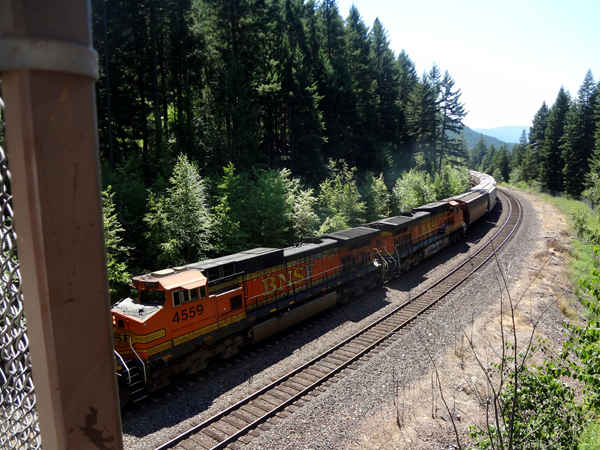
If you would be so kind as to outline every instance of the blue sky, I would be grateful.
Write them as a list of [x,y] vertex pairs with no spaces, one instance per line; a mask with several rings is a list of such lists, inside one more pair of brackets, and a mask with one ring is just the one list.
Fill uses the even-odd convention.
[[502,126],[530,126],[534,115],[545,100],[550,107],[555,99],[561,84],[575,96],[588,69],[592,70],[596,83],[600,76],[600,0],[336,0],[342,17],[347,18],[350,7],[354,2],[368,27],[378,17],[387,31],[391,47],[397,54],[404,48],[416,65],[419,74],[430,69],[434,61],[443,71],[448,70],[463,94],[461,98],[469,112],[464,121],[470,128],[492,128]]

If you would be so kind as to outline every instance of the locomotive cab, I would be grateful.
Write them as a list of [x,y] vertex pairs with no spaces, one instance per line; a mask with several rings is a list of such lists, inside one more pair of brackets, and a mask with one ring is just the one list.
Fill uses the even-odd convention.
[[123,357],[145,360],[149,360],[152,355],[162,353],[166,348],[173,331],[190,323],[196,324],[206,319],[205,310],[211,310],[200,301],[208,297],[207,279],[200,271],[168,269],[133,278],[131,286],[137,290],[137,299],[127,298],[114,305],[112,310],[115,350]]

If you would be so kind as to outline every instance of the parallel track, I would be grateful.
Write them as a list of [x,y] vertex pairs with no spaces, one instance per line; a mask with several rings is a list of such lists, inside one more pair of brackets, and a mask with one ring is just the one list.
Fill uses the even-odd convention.
[[336,380],[345,369],[355,369],[367,358],[378,352],[389,338],[406,330],[420,316],[426,313],[488,262],[494,255],[513,235],[521,222],[522,209],[517,199],[502,191],[509,210],[508,218],[497,233],[479,250],[444,277],[425,290],[357,333],[295,370],[161,446],[156,450],[163,450],[175,448],[179,450],[236,448],[242,445],[238,441],[248,443],[258,433],[257,428],[264,430],[269,428],[267,421],[272,423],[276,421],[275,416],[284,417],[288,413],[284,410],[292,405],[301,405],[307,396],[316,396],[332,381]]

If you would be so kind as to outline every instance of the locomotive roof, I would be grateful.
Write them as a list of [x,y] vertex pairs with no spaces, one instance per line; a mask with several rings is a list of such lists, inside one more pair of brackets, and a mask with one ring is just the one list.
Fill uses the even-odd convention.
[[205,270],[235,263],[236,272],[244,272],[249,273],[263,269],[271,266],[278,265],[283,263],[283,249],[259,247],[257,248],[217,258],[202,261],[186,265],[185,267],[201,270]]
[[438,202],[433,202],[413,209],[413,211],[425,211],[429,212],[434,215],[435,215],[448,211],[448,202],[444,201],[436,201]]
[[206,278],[200,271],[194,270],[182,270],[178,269],[167,269],[138,276],[132,278],[132,286],[138,289],[145,287],[155,287],[159,286],[164,289],[169,290],[180,287],[188,289],[206,284]]
[[403,213],[402,215],[381,219],[378,221],[367,224],[367,226],[383,231],[396,231],[401,228],[406,227],[412,224],[416,223],[422,219],[431,216],[430,212],[426,211],[415,211],[411,213]]
[[335,232],[324,235],[327,237],[343,242],[344,245],[349,245],[375,237],[379,235],[379,231],[372,228],[364,227],[358,227],[349,229]]
[[336,248],[338,244],[337,240],[326,238],[317,238],[311,242],[305,242],[297,246],[284,248],[284,261],[286,262],[293,261],[299,258],[303,258],[331,249]]

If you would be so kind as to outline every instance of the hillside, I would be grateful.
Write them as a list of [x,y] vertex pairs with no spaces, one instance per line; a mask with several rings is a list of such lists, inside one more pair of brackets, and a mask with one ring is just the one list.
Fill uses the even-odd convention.
[[514,143],[508,143],[497,138],[492,136],[481,133],[475,131],[465,126],[463,130],[467,143],[467,145],[471,148],[475,146],[479,139],[481,134],[483,134],[485,141],[487,146],[493,145],[497,148],[505,144],[507,145],[509,150],[512,150]]
[[510,143],[518,143],[521,136],[523,129],[527,132],[529,127],[525,126],[504,126],[490,129],[481,129],[477,128],[472,131],[493,137],[505,142]]

